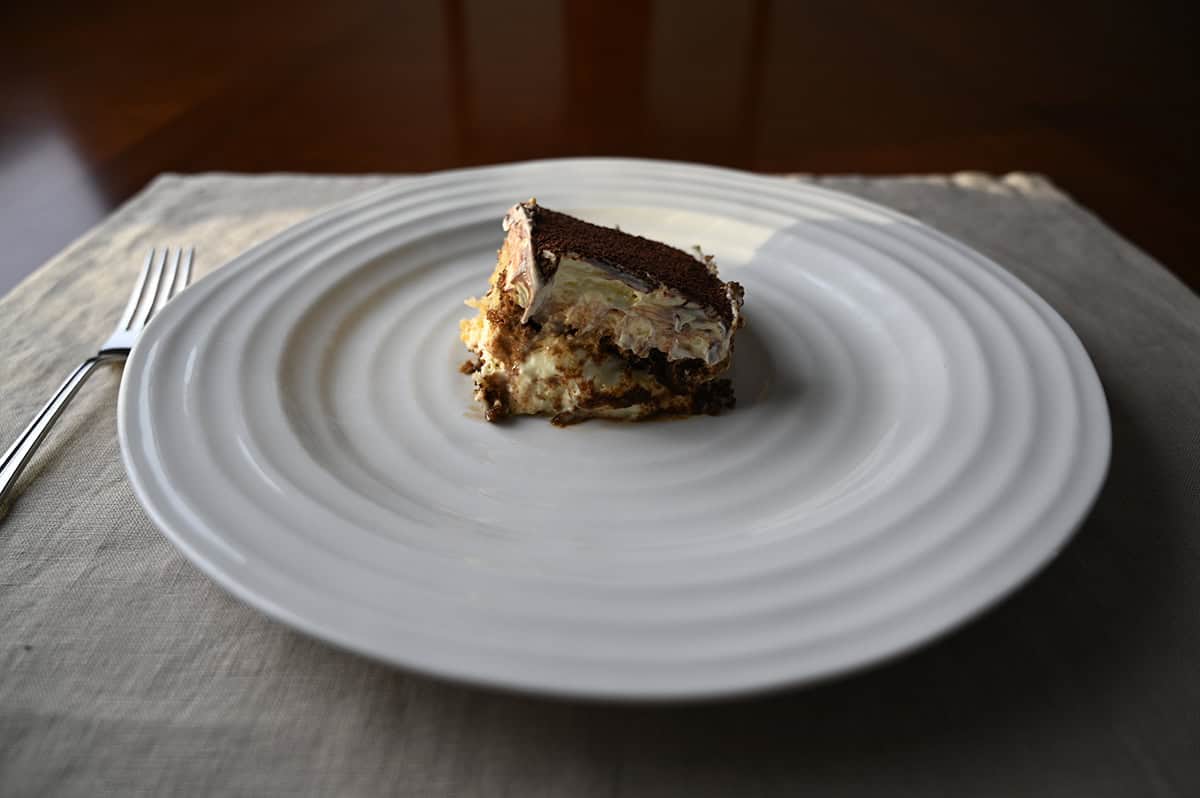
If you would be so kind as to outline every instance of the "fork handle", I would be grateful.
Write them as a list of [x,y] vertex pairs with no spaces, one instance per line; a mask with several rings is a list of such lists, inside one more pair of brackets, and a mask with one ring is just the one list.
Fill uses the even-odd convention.
[[96,355],[81,363],[61,385],[53,396],[0,459],[0,506],[4,503],[24,468],[57,419],[81,387],[100,364],[110,361],[111,357]]

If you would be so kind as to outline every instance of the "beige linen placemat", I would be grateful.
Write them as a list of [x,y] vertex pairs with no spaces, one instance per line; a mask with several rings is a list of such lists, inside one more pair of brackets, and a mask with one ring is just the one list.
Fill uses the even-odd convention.
[[[961,174],[950,177],[816,179],[817,183],[893,206],[975,246],[1009,268],[1061,312],[1087,345],[1107,390],[1114,418],[1115,456],[1109,485],[1077,542],[1018,598],[951,640],[881,671],[818,689],[709,708],[630,708],[591,706],[496,694],[406,674],[327,647],[266,619],[232,599],[184,561],[150,524],[133,497],[119,459],[115,415],[120,369],[106,369],[92,379],[34,460],[0,527],[0,793],[77,795],[146,793],[489,795],[705,795],[910,794],[956,783],[954,762],[988,761],[995,793],[1132,794],[1185,779],[1169,748],[1199,742],[1184,722],[1197,692],[1178,694],[1199,664],[1200,466],[1200,301],[1176,279],[1039,176]],[[255,243],[340,200],[406,178],[206,175],[162,177],[0,301],[0,448],[7,445],[68,371],[107,335],[149,246],[196,244],[200,277]],[[1148,663],[1104,647],[1109,634],[1172,653]],[[926,716],[965,705],[992,720],[957,718],[948,734]],[[1003,690],[1039,696],[1019,721]],[[1034,745],[996,732],[1007,723],[1046,738]],[[1097,645],[1124,668],[1115,677],[1092,651]],[[984,678],[1002,686],[994,697],[971,686]],[[1129,723],[1141,765],[1119,768],[1130,756]],[[1157,730],[1163,722],[1179,730],[1173,738]]]

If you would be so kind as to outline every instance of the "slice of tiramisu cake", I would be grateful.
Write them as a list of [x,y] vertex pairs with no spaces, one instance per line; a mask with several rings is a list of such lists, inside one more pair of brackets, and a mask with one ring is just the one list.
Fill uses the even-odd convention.
[[715,414],[734,405],[730,381],[719,378],[730,366],[735,332],[742,326],[743,289],[737,282],[721,282],[711,257],[691,254],[661,243],[593,224],[543,207],[532,200],[513,206],[502,221],[506,236],[485,297],[467,302],[480,313],[461,323],[461,339],[478,358],[465,364],[463,370],[474,375],[476,398],[484,403],[489,421],[520,414],[547,415],[559,426],[595,417],[638,420],[657,415]]

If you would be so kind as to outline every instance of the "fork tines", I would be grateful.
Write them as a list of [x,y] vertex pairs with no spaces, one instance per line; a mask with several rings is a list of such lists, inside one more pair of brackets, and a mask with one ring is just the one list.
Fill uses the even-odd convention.
[[118,330],[128,330],[144,326],[154,313],[158,312],[172,296],[189,284],[194,253],[194,246],[186,250],[165,248],[160,252],[152,248],[147,255],[136,285],[118,326]]

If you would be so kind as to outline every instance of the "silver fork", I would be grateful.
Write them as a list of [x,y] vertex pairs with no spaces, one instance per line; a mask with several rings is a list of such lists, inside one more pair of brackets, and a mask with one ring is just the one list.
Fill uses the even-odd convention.
[[153,249],[147,254],[142,270],[119,323],[114,331],[97,353],[80,364],[62,384],[53,396],[0,459],[0,506],[4,502],[24,468],[57,419],[84,383],[100,365],[124,360],[148,322],[168,302],[190,283],[194,248],[189,248],[185,256],[179,248],[172,253],[168,247],[159,254]]

